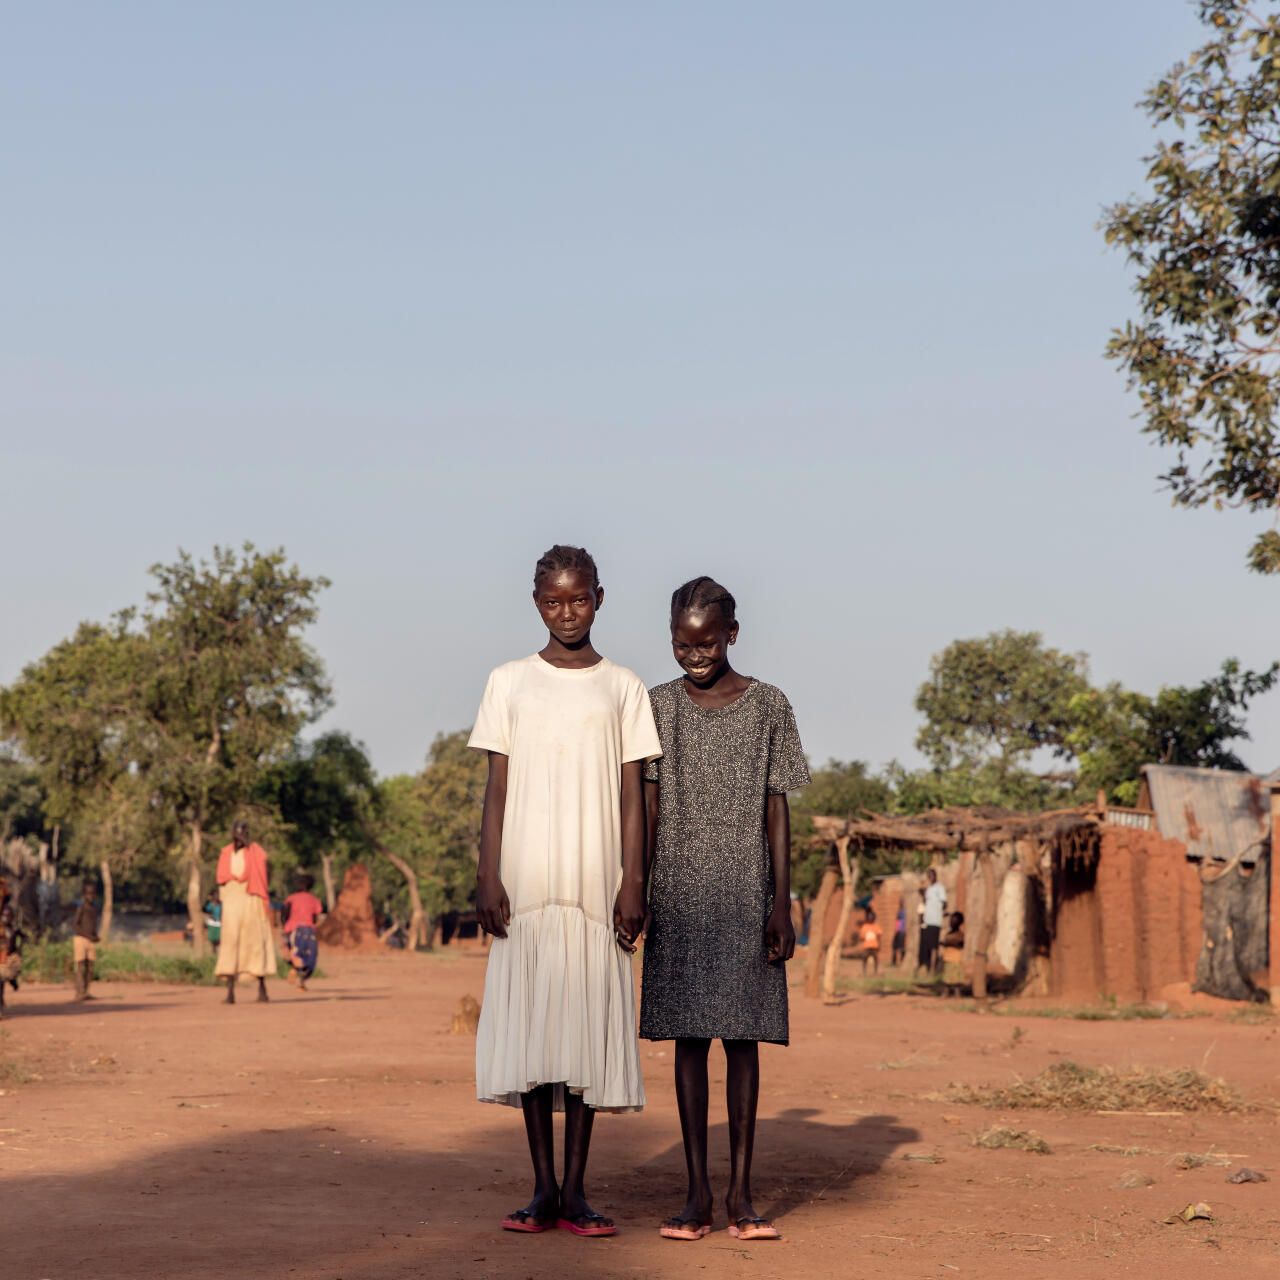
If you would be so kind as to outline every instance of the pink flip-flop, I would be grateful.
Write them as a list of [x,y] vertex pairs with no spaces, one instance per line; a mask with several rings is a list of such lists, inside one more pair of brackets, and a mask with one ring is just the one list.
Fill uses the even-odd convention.
[[551,1229],[550,1224],[537,1219],[535,1215],[526,1210],[518,1210],[503,1219],[501,1225],[504,1230],[526,1233],[541,1233]]
[[[694,1219],[673,1218],[660,1225],[660,1237],[668,1239],[690,1241],[701,1239],[710,1233],[712,1227],[708,1224],[703,1224]],[[670,1225],[680,1223],[687,1225]]]
[[728,1230],[731,1237],[746,1240],[780,1239],[780,1234],[775,1226],[765,1218],[759,1217],[743,1217],[729,1224]]
[[557,1227],[567,1230],[578,1236],[593,1237],[613,1236],[617,1229],[614,1224],[605,1222],[603,1215],[593,1214],[576,1215],[590,1222],[597,1222],[602,1225],[581,1227],[575,1222],[563,1217],[557,1220]]

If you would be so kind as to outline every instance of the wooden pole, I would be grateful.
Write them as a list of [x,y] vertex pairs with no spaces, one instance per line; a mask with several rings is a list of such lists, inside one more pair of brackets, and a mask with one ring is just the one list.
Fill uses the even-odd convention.
[[976,851],[975,860],[981,872],[982,896],[980,917],[976,938],[972,984],[974,997],[979,1000],[987,999],[987,967],[990,948],[994,938],[997,918],[995,874],[993,861],[994,853],[990,850]]
[[104,857],[100,863],[100,873],[103,887],[101,912],[99,926],[99,941],[104,944],[108,942],[112,925],[114,901],[114,890],[112,873],[109,861]]
[[810,998],[816,998],[820,993],[826,915],[839,875],[835,868],[827,867],[824,872],[810,925],[806,968],[805,995]]
[[822,986],[823,1000],[834,1000],[836,993],[836,985],[845,932],[854,905],[861,856],[855,856],[851,864],[848,852],[850,838],[846,836],[837,839],[836,844],[843,884],[841,908],[834,936],[827,945]]

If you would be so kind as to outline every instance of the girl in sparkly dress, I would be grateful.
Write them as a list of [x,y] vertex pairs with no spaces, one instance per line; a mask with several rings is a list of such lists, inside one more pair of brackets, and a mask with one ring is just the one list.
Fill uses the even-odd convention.
[[685,584],[673,594],[670,618],[673,654],[684,675],[649,692],[663,754],[646,767],[650,923],[646,934],[640,1035],[651,1040],[675,1039],[675,1079],[689,1181],[685,1208],[659,1228],[664,1238],[698,1240],[711,1229],[713,1198],[707,1171],[708,1055],[712,1039],[721,1039],[726,1057],[731,1169],[726,1205],[731,1235],[745,1239],[777,1239],[776,1227],[755,1213],[749,1188],[759,1084],[758,1042],[788,1043],[786,964],[795,947],[789,892],[790,838],[787,793],[808,783],[809,775],[790,703],[779,689],[734,671],[728,657],[739,633],[734,596],[713,580],[703,576]]

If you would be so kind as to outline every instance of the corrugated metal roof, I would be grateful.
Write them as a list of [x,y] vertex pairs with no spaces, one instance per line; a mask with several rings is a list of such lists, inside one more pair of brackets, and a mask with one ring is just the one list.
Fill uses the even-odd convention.
[[1269,837],[1269,799],[1262,780],[1248,772],[1162,765],[1148,765],[1143,767],[1160,833],[1185,843],[1189,857],[1226,861],[1240,855],[1245,863],[1255,862],[1261,847]]

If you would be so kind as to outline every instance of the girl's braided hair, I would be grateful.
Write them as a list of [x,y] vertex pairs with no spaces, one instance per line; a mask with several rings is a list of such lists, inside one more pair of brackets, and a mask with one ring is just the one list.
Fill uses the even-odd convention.
[[686,582],[673,593],[671,601],[671,614],[673,619],[684,612],[701,611],[718,608],[725,623],[736,622],[736,602],[734,597],[727,589],[710,577],[704,575]]
[[556,544],[543,554],[536,563],[534,582],[535,590],[544,576],[558,572],[576,571],[589,575],[593,588],[599,588],[599,579],[596,563],[588,551],[580,547]]

